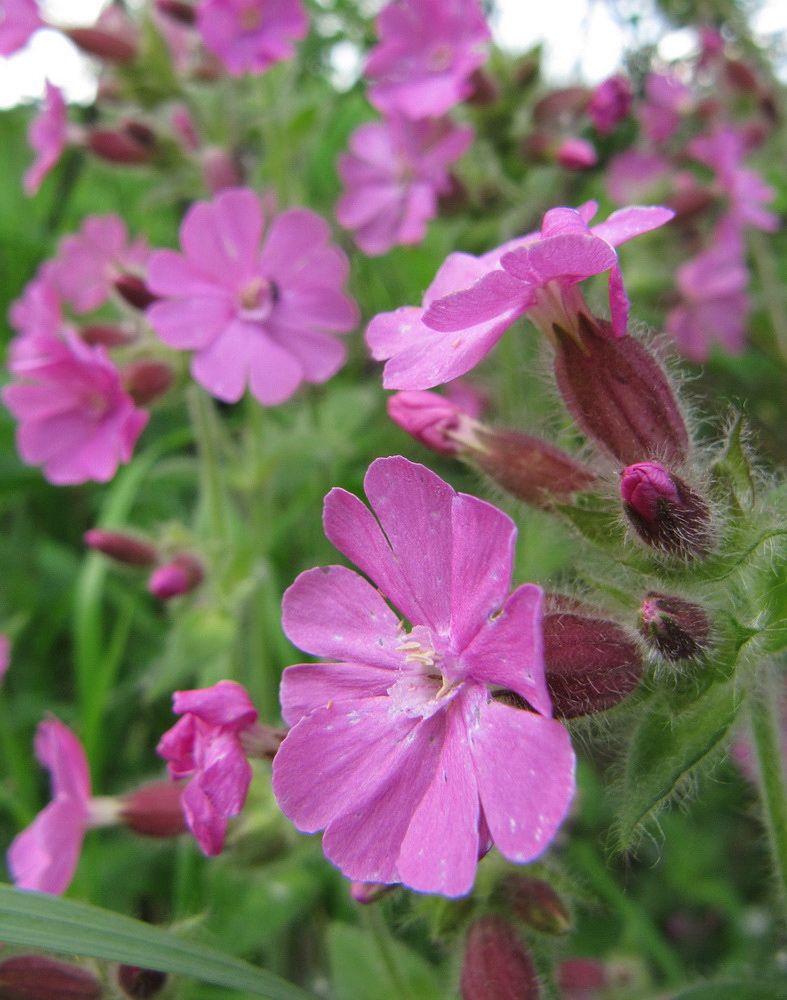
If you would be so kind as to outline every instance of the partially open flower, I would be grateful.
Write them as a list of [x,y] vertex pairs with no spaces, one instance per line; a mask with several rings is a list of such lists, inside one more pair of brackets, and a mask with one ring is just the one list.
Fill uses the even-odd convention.
[[651,647],[668,660],[675,661],[698,657],[707,646],[711,635],[711,627],[707,614],[701,605],[678,597],[649,592],[642,603],[640,611],[640,632]]
[[670,555],[685,559],[707,556],[713,541],[712,515],[707,502],[682,479],[657,462],[650,461],[628,466],[621,475],[621,495],[625,512],[633,528],[645,543]]

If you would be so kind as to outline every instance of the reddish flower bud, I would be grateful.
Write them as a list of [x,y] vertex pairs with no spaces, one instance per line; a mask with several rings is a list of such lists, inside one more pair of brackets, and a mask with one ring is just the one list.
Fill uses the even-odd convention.
[[0,963],[0,1000],[99,1000],[103,993],[100,981],[88,970],[40,955],[23,955],[10,958]]
[[122,273],[115,278],[113,283],[116,290],[127,303],[138,310],[143,311],[156,301],[158,297],[150,291],[143,280],[137,276],[130,273]]
[[135,339],[136,335],[133,331],[127,330],[120,326],[107,324],[92,324],[81,329],[80,334],[81,339],[87,343],[93,345],[99,344],[109,348],[126,345]]
[[648,643],[666,659],[674,661],[698,657],[707,646],[711,632],[710,622],[703,608],[697,604],[678,597],[673,597],[650,591],[642,604],[640,612],[640,632]]
[[351,882],[350,893],[353,900],[359,904],[366,905],[373,903],[391,892],[397,886],[394,884],[389,884],[365,882],[356,882]]
[[472,88],[470,95],[465,99],[465,103],[477,107],[487,107],[495,102],[499,95],[499,88],[493,79],[481,68],[477,68],[471,75],[468,82]]
[[143,144],[125,132],[103,129],[93,129],[87,135],[87,146],[96,156],[108,162],[127,165],[136,165],[152,163],[154,157],[154,151],[147,145]]
[[621,475],[621,494],[625,511],[631,524],[645,543],[676,557],[689,559],[707,555],[713,540],[711,513],[707,503],[680,478],[656,462],[641,462],[627,467]]
[[540,125],[548,125],[561,124],[579,117],[585,111],[591,92],[586,88],[577,86],[555,90],[540,99],[533,108],[533,120]]
[[130,965],[119,965],[117,972],[117,978],[118,984],[125,994],[133,1000],[148,1000],[156,995],[163,987],[167,980],[167,974],[159,971],[146,969]]
[[592,143],[579,137],[570,137],[560,143],[555,154],[557,163],[566,169],[579,171],[591,168],[598,162],[598,155]]
[[148,591],[161,600],[166,600],[189,593],[201,583],[204,577],[203,566],[195,556],[188,554],[183,554],[176,557],[170,562],[157,568],[150,577],[148,584]]
[[622,627],[613,621],[598,617],[590,607],[553,595],[548,601],[543,621],[544,649],[547,683],[556,717],[570,718],[604,711],[619,703],[637,686],[643,670],[643,662],[637,645]]
[[576,958],[566,960],[560,964],[557,975],[561,998],[565,1000],[595,1000],[603,989],[608,985],[608,977],[604,966],[595,960],[586,958]]
[[108,62],[120,64],[128,64],[136,58],[137,52],[137,46],[133,37],[123,34],[107,31],[97,27],[75,27],[62,29],[63,34],[70,38],[76,46],[86,53]]
[[117,819],[134,832],[144,836],[163,838],[174,837],[186,832],[188,828],[181,804],[181,795],[185,782],[174,782],[169,779],[145,785],[122,797]]
[[174,380],[174,369],[166,363],[152,360],[139,360],[124,367],[120,372],[123,385],[136,404],[142,406],[147,405],[167,392]]
[[462,1000],[538,1000],[540,992],[536,971],[533,961],[514,928],[502,918],[494,915],[486,915],[476,920],[470,927],[466,940],[460,986]]
[[617,460],[627,464],[656,456],[676,464],[684,459],[689,451],[689,435],[667,377],[653,355],[632,336],[615,337],[609,322],[579,314],[579,338],[556,327],[554,368],[558,386],[569,412],[585,434]]
[[505,899],[513,915],[531,927],[545,934],[558,935],[566,933],[571,928],[571,918],[563,902],[553,887],[544,880],[515,873],[506,878],[504,889]]
[[225,189],[239,186],[243,184],[243,175],[239,161],[230,151],[218,146],[208,146],[201,153],[200,160],[203,178],[210,193],[214,195]]
[[157,561],[157,550],[153,545],[139,538],[124,533],[105,531],[101,529],[90,529],[83,535],[83,540],[87,546],[125,564],[139,566],[151,566]]
[[675,212],[675,224],[685,224],[693,221],[715,203],[716,198],[711,190],[707,186],[693,185],[677,192],[666,199],[665,204]]
[[193,5],[182,0],[156,0],[156,6],[159,11],[187,26],[193,26],[196,22],[196,7]]
[[603,135],[608,135],[628,116],[632,102],[632,88],[628,77],[617,75],[607,79],[597,86],[593,92],[587,106],[587,113],[597,131]]
[[460,408],[438,393],[429,391],[402,391],[389,397],[387,407],[390,418],[422,444],[428,448],[442,454],[455,455],[461,450],[462,444],[451,435],[460,430],[461,424],[466,436],[471,433],[473,421],[466,417]]

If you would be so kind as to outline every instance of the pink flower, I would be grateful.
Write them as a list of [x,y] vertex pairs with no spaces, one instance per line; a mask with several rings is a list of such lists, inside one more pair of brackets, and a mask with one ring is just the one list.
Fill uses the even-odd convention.
[[37,155],[34,162],[24,175],[24,190],[29,197],[35,195],[44,179],[57,163],[68,141],[69,131],[66,104],[61,91],[47,80],[43,109],[31,122],[28,132],[28,142]]
[[694,101],[691,89],[680,81],[675,75],[663,73],[650,73],[645,82],[646,101],[641,105],[638,113],[643,133],[653,144],[658,145],[671,138],[680,126],[682,120],[692,108]]
[[13,373],[21,382],[7,386],[2,393],[3,401],[20,423],[17,432],[17,444],[22,460],[31,465],[42,465],[45,477],[57,485],[79,484],[89,480],[105,482],[113,477],[119,465],[130,460],[136,440],[147,422],[149,414],[136,408],[130,396],[123,390],[119,374],[103,347],[87,345],[71,332],[66,330],[62,339],[46,336],[20,338],[11,365]]
[[[283,718],[292,727],[273,761],[273,788],[281,808],[304,833],[325,829],[323,852],[350,880],[404,884],[418,891],[460,896],[471,890],[479,857],[493,841],[508,860],[526,863],[544,852],[564,817],[574,791],[574,758],[567,731],[552,718],[543,665],[540,588],[525,584],[509,594],[516,529],[508,517],[488,503],[454,491],[427,468],[397,457],[375,460],[364,482],[372,510],[346,491],[334,488],[325,499],[324,522],[327,536],[372,582],[344,566],[321,567],[301,574],[283,597],[283,626],[291,642],[331,663],[294,665],[284,671],[281,692]],[[502,687],[528,703],[520,709],[493,696]]]
[[608,135],[627,117],[630,111],[632,102],[632,90],[630,81],[627,77],[616,75],[605,80],[594,89],[586,110],[596,130],[603,135]]
[[262,246],[264,219],[259,199],[250,189],[234,189],[222,192],[212,201],[191,206],[181,227],[182,255],[168,249],[152,253],[147,281],[151,291],[167,299],[152,305],[146,316],[163,341],[175,348],[196,351],[190,368],[195,379],[217,398],[232,402],[241,398],[248,382],[253,396],[264,405],[276,405],[291,396],[302,381],[322,384],[340,368],[345,358],[345,347],[331,335],[348,331],[359,319],[356,304],[342,290],[349,269],[345,255],[329,242],[330,232],[324,219],[305,209],[289,209],[272,220]]
[[674,213],[662,207],[631,207],[614,212],[606,222],[587,228],[598,206],[591,201],[579,209],[557,208],[546,213],[540,234],[530,234],[487,255],[481,269],[474,272],[475,284],[458,282],[459,271],[474,271],[462,257],[440,276],[440,295],[431,287],[427,307],[415,323],[413,314],[389,313],[373,320],[366,335],[375,359],[388,359],[383,383],[386,388],[409,389],[429,388],[466,373],[486,355],[509,325],[525,311],[540,330],[551,336],[553,323],[573,334],[580,315],[589,312],[576,283],[591,275],[609,271],[609,298],[614,332],[619,338],[627,332],[628,304],[615,247],[633,237],[664,224]]
[[52,716],[38,726],[35,739],[35,752],[38,760],[51,774],[52,800],[29,827],[15,837],[8,852],[8,866],[16,885],[21,888],[56,894],[64,893],[73,876],[81,849],[84,834],[90,822],[90,779],[87,761],[79,740],[64,724]]
[[47,268],[46,276],[62,299],[70,305],[77,314],[87,313],[97,308],[109,299],[117,278],[127,273],[141,273],[151,252],[143,237],[130,243],[125,223],[118,215],[112,214],[104,216],[87,216],[79,232],[65,237],[59,242],[57,255]]
[[607,168],[605,185],[609,197],[617,204],[625,204],[633,200],[648,199],[670,191],[673,183],[673,170],[670,160],[661,154],[633,148],[629,148],[612,157]]
[[183,717],[160,740],[157,752],[168,761],[170,775],[174,780],[191,778],[182,794],[182,805],[189,827],[207,856],[219,854],[224,844],[228,818],[239,814],[244,805],[252,773],[242,745],[242,734],[255,726],[258,714],[244,689],[235,682],[224,680],[209,688],[175,692],[172,709]]
[[11,639],[5,634],[0,632],[0,686],[2,685],[10,665],[11,651]]
[[469,77],[485,61],[490,32],[476,0],[396,0],[387,5],[378,17],[377,25],[380,42],[368,55],[364,73],[372,82],[368,93],[369,101],[383,114],[401,113],[412,119],[441,116],[468,96],[473,89]]
[[215,54],[231,75],[239,76],[246,72],[257,74],[263,73],[274,63],[291,57],[294,53],[293,41],[304,38],[308,30],[308,18],[299,0],[201,0],[197,8],[197,28],[207,49]]
[[24,47],[31,36],[35,31],[44,26],[44,22],[39,13],[37,0],[4,0],[0,6],[0,56],[9,56]]
[[591,168],[598,162],[598,155],[592,143],[580,137],[570,137],[561,141],[556,151],[556,159],[559,165],[570,170],[583,170]]
[[469,148],[473,137],[472,128],[455,128],[448,120],[414,122],[396,115],[392,120],[364,124],[356,129],[350,137],[350,152],[340,156],[338,170],[346,190],[337,205],[336,214],[340,225],[354,231],[356,241],[365,254],[383,255],[395,245],[418,243],[424,238],[427,222],[436,215],[439,195],[451,189],[449,166]]

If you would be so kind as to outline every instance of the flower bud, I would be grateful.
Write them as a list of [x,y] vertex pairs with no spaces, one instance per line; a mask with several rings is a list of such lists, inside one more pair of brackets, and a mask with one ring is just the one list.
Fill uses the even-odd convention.
[[452,435],[464,421],[466,434],[471,430],[472,421],[464,415],[460,408],[438,393],[429,391],[402,391],[389,397],[387,407],[389,416],[404,430],[426,447],[441,454],[454,456],[460,451],[461,445]]
[[139,360],[128,365],[121,369],[121,377],[124,388],[138,406],[147,405],[167,392],[174,380],[174,372],[171,366],[163,362],[151,360]]
[[578,171],[592,168],[598,161],[598,155],[592,143],[579,137],[571,137],[562,141],[557,148],[555,155],[557,163],[566,169]]
[[62,29],[63,33],[80,49],[87,54],[109,62],[120,64],[128,64],[136,58],[137,52],[137,46],[133,37],[125,33],[110,32],[97,27],[76,27]]
[[225,189],[239,186],[243,184],[243,174],[237,158],[229,151],[219,146],[207,146],[201,151],[200,160],[202,174],[205,184],[210,193],[214,195]]
[[181,796],[185,782],[174,782],[169,779],[144,785],[120,799],[119,821],[136,833],[145,836],[164,838],[174,837],[187,832],[188,826],[182,809]]
[[711,513],[707,503],[681,479],[658,462],[641,462],[627,467],[621,475],[621,495],[625,511],[632,526],[645,543],[676,557],[690,559],[707,555],[713,540]]
[[126,302],[136,309],[143,311],[156,301],[157,297],[148,288],[142,279],[132,273],[121,273],[113,281],[115,289]]
[[555,935],[565,934],[571,928],[571,918],[563,902],[553,887],[544,880],[515,873],[507,877],[504,886],[504,895],[511,912],[514,916],[534,929],[546,934]]
[[557,974],[558,983],[562,1000],[595,1000],[600,996],[601,992],[609,983],[606,969],[601,963],[589,958],[573,958],[561,962]]
[[196,22],[196,8],[193,4],[185,2],[182,0],[156,0],[155,5],[158,10],[175,20],[187,26],[193,26]]
[[579,314],[579,336],[574,336],[555,326],[555,352],[554,367],[558,388],[571,415],[585,434],[618,461],[628,464],[652,457],[664,458],[674,464],[685,459],[689,449],[689,435],[667,377],[653,355],[632,336],[615,337],[609,322]]
[[92,345],[102,345],[108,348],[123,346],[128,344],[135,339],[136,335],[133,331],[114,324],[91,324],[80,329],[80,337],[86,343]]
[[350,894],[353,900],[359,904],[366,905],[373,903],[391,892],[397,886],[394,884],[389,884],[353,881],[350,887]]
[[126,123],[121,130],[103,129],[91,129],[87,136],[87,147],[98,157],[108,162],[129,165],[138,165],[152,163],[156,154],[156,142],[154,134],[148,127],[138,123]]
[[616,75],[605,80],[595,88],[591,96],[586,110],[596,130],[603,135],[608,135],[628,116],[632,102],[632,89],[631,84],[627,77]]
[[130,965],[119,965],[117,972],[117,978],[118,984],[124,993],[133,1000],[148,1000],[156,995],[164,986],[167,980],[167,974],[159,971],[146,969]]
[[152,573],[148,583],[148,591],[161,600],[168,600],[174,597],[185,595],[195,589],[203,581],[204,573],[202,565],[195,556],[188,554],[181,554],[168,563],[159,567]]
[[486,915],[476,920],[470,927],[466,939],[460,985],[462,1000],[538,1000],[540,993],[536,971],[533,961],[514,928],[500,916]]
[[101,983],[91,972],[86,969],[40,955],[21,955],[7,959],[0,964],[0,1000],[99,1000],[103,993]]
[[637,645],[616,622],[598,617],[591,608],[558,596],[549,598],[543,620],[544,650],[547,683],[556,717],[569,718],[601,712],[619,703],[637,686],[643,670],[643,662]]
[[99,529],[90,529],[83,535],[83,540],[87,546],[125,564],[139,566],[151,566],[157,561],[157,550],[153,545],[139,538],[119,532],[112,532]]
[[711,631],[710,622],[703,608],[699,605],[681,598],[664,595],[656,592],[649,592],[642,604],[640,612],[640,631],[647,643],[666,659],[674,661],[698,657],[707,646]]

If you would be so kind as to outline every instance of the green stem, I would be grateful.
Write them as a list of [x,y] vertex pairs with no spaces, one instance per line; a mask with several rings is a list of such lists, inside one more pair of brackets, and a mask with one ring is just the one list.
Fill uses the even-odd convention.
[[785,309],[786,298],[783,283],[779,277],[772,252],[763,234],[752,230],[750,237],[750,243],[763,292],[763,298],[773,330],[776,345],[783,361],[787,362],[787,313]]
[[779,711],[781,702],[768,671],[764,683],[749,695],[749,715],[757,765],[764,821],[771,851],[775,874],[779,884],[782,904],[787,916],[787,791],[782,754]]
[[208,523],[209,534],[212,542],[220,542],[226,538],[228,527],[228,505],[223,484],[220,461],[219,432],[214,405],[209,395],[196,385],[192,385],[187,392],[187,399],[200,459],[200,486]]
[[401,966],[389,928],[384,919],[378,903],[363,908],[367,926],[373,938],[382,960],[389,974],[391,983],[399,1000],[411,1000],[412,994],[408,980]]

